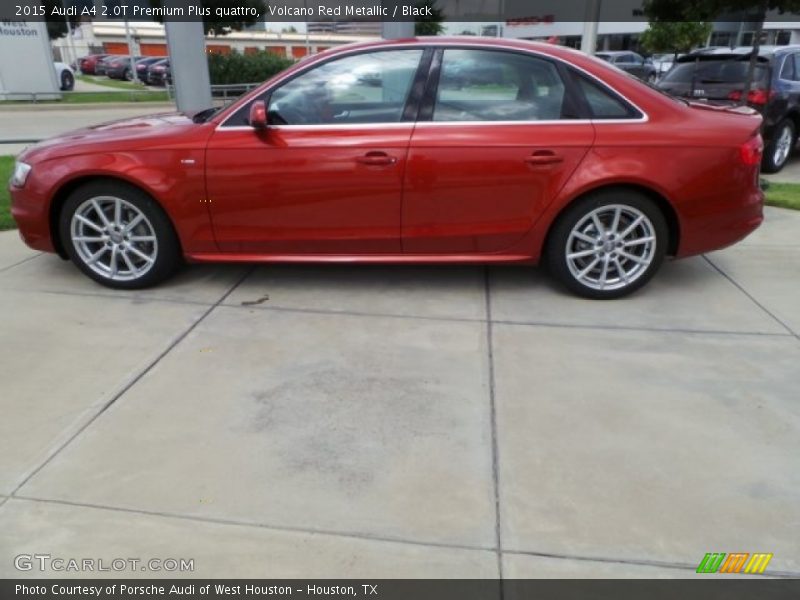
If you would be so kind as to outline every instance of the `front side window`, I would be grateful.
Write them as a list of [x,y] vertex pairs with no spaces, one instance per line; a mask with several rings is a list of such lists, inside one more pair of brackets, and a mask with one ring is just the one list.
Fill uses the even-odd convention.
[[521,54],[508,52],[477,50],[445,49],[443,57],[441,71],[433,117],[433,121],[533,121],[561,119],[565,100],[565,87],[556,67],[549,61]]
[[409,50],[383,51],[351,56],[331,61],[300,75],[273,91],[270,98],[269,109],[270,121],[275,124],[293,125],[395,123],[401,121],[408,96],[423,53],[422,49]]

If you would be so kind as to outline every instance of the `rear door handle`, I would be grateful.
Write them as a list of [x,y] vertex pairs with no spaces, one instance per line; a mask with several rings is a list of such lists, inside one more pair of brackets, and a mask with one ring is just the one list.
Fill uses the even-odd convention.
[[356,160],[361,164],[372,166],[385,166],[397,164],[397,158],[389,155],[387,153],[379,151],[371,151],[365,155],[357,158]]
[[565,159],[563,157],[549,150],[539,150],[541,151],[536,151],[531,155],[525,158],[525,162],[531,165],[546,165],[562,163]]

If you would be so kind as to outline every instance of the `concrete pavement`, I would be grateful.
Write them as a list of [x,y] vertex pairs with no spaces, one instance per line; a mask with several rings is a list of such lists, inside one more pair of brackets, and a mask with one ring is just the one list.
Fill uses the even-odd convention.
[[778,173],[772,174],[762,174],[763,178],[776,183],[800,183],[800,154],[796,149],[794,154],[789,160],[785,167]]
[[[14,232],[0,233],[0,360],[4,365],[0,397],[0,578],[42,575],[13,569],[14,555],[41,552],[61,557],[194,558],[193,576],[208,577],[550,577],[691,577],[706,552],[773,552],[767,574],[800,576],[800,542],[793,526],[800,518],[800,409],[796,400],[800,354],[800,213],[768,208],[765,226],[741,245],[703,257],[669,263],[647,289],[621,302],[590,302],[566,295],[537,270],[522,268],[333,266],[193,266],[160,288],[130,293],[102,289],[59,258],[25,250]],[[130,575],[156,577],[173,573],[135,572]]]

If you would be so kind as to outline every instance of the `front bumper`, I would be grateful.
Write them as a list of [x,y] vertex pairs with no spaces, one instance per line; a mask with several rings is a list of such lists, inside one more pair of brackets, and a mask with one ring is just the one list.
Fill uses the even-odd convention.
[[9,186],[11,198],[11,214],[17,224],[20,236],[27,245],[34,249],[46,252],[55,252],[50,228],[48,204],[37,194],[26,186],[25,188],[17,188]]

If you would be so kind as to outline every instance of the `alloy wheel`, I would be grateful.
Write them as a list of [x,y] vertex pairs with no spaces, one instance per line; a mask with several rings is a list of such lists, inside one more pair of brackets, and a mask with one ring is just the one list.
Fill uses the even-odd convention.
[[73,214],[70,225],[70,235],[72,243],[80,258],[91,270],[104,278],[115,281],[130,281],[138,279],[145,275],[155,263],[158,255],[158,242],[153,225],[143,212],[131,203],[118,197],[108,196],[98,196],[89,199],[80,204]]
[[566,262],[573,277],[583,285],[595,290],[617,290],[629,286],[646,272],[656,256],[656,233],[652,222],[643,212],[631,206],[619,204],[613,204],[600,207],[590,212],[577,222],[570,232],[566,246]]
[[790,127],[787,125],[782,128],[776,144],[773,157],[773,161],[776,166],[781,166],[788,158],[791,152],[792,148],[793,133]]

